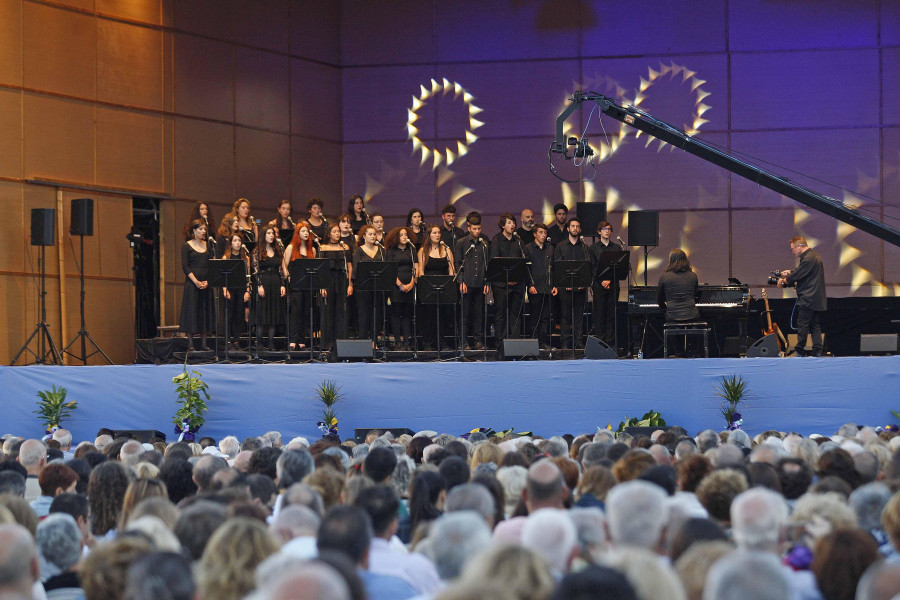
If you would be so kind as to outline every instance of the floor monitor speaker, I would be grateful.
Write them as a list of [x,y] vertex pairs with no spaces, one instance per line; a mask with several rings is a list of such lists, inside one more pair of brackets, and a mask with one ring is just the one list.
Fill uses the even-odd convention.
[[861,334],[860,339],[860,353],[888,353],[892,354],[898,352],[898,334]]
[[372,345],[372,340],[366,339],[361,340],[353,339],[336,339],[337,357],[342,360],[347,359],[362,359],[371,358],[375,355]]
[[778,342],[776,338],[776,334],[772,334],[766,335],[756,341],[747,349],[746,356],[750,358],[755,357],[779,357],[779,349]]
[[596,337],[592,336],[588,336],[586,342],[584,353],[584,358],[596,360],[599,359],[613,359],[617,358],[617,353],[615,349],[603,341]]
[[540,356],[538,339],[503,339],[503,355],[505,359],[514,359],[526,357],[533,357],[537,358]]

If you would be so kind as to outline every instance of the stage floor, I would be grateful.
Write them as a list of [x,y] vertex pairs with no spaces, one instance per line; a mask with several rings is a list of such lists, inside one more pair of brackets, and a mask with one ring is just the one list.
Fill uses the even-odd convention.
[[[191,365],[209,385],[212,398],[201,434],[218,439],[229,434],[242,438],[278,429],[287,440],[296,435],[317,438],[321,407],[314,395],[315,386],[328,379],[336,381],[344,397],[336,406],[341,437],[352,437],[354,428],[407,427],[415,431],[426,429],[458,435],[479,427],[533,432],[543,435],[591,432],[654,409],[671,425],[681,425],[693,434],[705,428],[725,428],[714,388],[723,376],[741,375],[748,381],[749,395],[742,412],[745,430],[752,434],[771,429],[831,435],[845,421],[876,426],[896,422],[890,411],[900,409],[900,356],[873,357],[629,360],[566,360],[509,362],[245,364]],[[181,365],[0,367],[0,388],[3,400],[2,432],[37,438],[44,433],[34,414],[38,391],[62,386],[79,405],[63,426],[73,431],[75,441],[92,440],[100,426],[115,429],[158,429],[174,437],[171,419],[176,409],[176,394],[171,379],[182,371]]]

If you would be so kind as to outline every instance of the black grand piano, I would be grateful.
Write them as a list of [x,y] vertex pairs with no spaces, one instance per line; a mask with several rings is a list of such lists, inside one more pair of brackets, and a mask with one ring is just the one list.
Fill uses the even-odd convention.
[[[713,330],[725,334],[733,333],[742,340],[746,340],[748,319],[750,310],[749,285],[739,283],[726,285],[699,284],[696,302],[702,320],[708,322]],[[657,286],[630,286],[628,296],[628,312],[630,324],[631,345],[636,355],[640,348],[647,354],[651,354],[646,347],[648,331],[658,334],[654,325],[658,322],[662,322],[664,310],[657,302]]]

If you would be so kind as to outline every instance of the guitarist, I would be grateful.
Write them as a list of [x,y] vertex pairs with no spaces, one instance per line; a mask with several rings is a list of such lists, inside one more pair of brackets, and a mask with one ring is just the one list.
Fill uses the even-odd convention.
[[780,288],[796,286],[797,296],[796,309],[797,345],[793,351],[799,356],[806,356],[805,347],[808,333],[812,335],[812,347],[811,356],[822,356],[823,350],[821,319],[827,308],[827,302],[823,262],[817,253],[808,246],[804,237],[796,236],[790,239],[790,247],[792,254],[801,260],[795,270],[783,270],[777,283]]

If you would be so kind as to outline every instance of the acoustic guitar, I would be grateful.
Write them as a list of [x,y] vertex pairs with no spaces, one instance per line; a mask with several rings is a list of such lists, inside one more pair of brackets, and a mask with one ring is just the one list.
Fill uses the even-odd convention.
[[777,323],[773,322],[771,315],[772,311],[770,310],[766,288],[761,290],[765,308],[764,312],[766,316],[767,328],[762,330],[763,335],[775,334],[779,347],[780,352],[786,352],[788,347],[788,343],[786,338],[778,326]]

